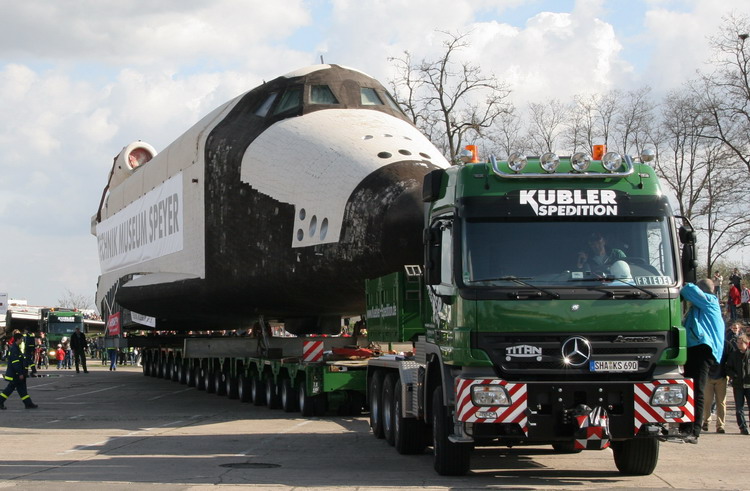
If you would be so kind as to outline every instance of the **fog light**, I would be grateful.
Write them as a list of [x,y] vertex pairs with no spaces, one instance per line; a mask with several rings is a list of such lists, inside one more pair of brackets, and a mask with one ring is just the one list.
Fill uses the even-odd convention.
[[577,172],[583,172],[587,170],[590,164],[591,159],[588,155],[582,152],[578,152],[572,156],[571,161],[571,165],[573,169]]
[[477,406],[508,406],[512,404],[510,398],[504,387],[500,385],[472,385],[471,392],[472,403]]
[[651,397],[650,404],[653,406],[681,406],[685,404],[687,400],[687,386],[679,384],[681,385],[664,385],[656,387]]

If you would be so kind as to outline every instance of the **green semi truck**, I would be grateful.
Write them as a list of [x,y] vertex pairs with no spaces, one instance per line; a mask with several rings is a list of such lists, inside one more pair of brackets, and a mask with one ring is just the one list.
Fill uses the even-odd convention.
[[277,337],[264,328],[257,337],[153,336],[126,339],[143,350],[144,374],[166,378],[256,404],[312,415],[335,409],[339,414],[357,414],[367,407],[373,435],[385,439],[402,454],[420,453],[433,446],[435,471],[445,476],[468,473],[474,447],[490,445],[552,445],[559,453],[611,447],[617,469],[626,474],[650,474],[657,464],[660,439],[676,432],[678,424],[693,420],[693,382],[680,374],[687,353],[679,291],[683,282],[695,280],[694,233],[688,222],[674,216],[646,154],[637,162],[610,152],[596,161],[581,153],[562,159],[551,153],[529,159],[515,154],[503,162],[469,163],[429,172],[424,181],[424,262],[366,282],[367,342],[380,348],[370,357],[348,337]]
[[428,444],[434,448],[434,470],[443,475],[461,475],[469,471],[472,448],[487,445],[550,444],[561,453],[611,447],[617,469],[626,474],[650,474],[657,464],[660,439],[693,418],[692,382],[679,372],[686,355],[679,290],[684,281],[695,281],[694,234],[689,224],[675,217],[651,166],[610,152],[595,162],[582,153],[562,159],[551,153],[532,159],[513,154],[507,161],[469,164],[433,171],[425,177],[423,196],[426,205],[424,270],[417,266],[367,283],[368,332],[372,341],[412,340],[416,345],[414,358],[371,359],[367,375],[371,429],[403,453],[421,453]]

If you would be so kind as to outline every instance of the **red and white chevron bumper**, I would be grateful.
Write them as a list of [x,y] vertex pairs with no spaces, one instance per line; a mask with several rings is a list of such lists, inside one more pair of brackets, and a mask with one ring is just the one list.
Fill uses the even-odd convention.
[[[634,387],[634,433],[638,433],[642,425],[649,423],[686,423],[694,421],[694,385],[692,379],[679,379],[677,380],[658,380],[647,383],[636,383]],[[687,385],[687,400],[683,406],[655,406],[651,405],[651,399],[658,386],[666,385]]]
[[[458,421],[474,423],[518,423],[527,437],[528,435],[527,400],[527,385],[522,383],[513,383],[498,379],[471,379],[457,378],[455,387],[457,416]],[[511,400],[510,406],[475,406],[472,401],[472,386],[479,385],[500,385],[505,388]]]

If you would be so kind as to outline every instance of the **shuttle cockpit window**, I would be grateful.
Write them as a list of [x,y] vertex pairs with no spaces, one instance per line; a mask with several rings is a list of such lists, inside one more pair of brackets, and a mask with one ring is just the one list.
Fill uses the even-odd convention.
[[339,102],[334,95],[329,86],[325,85],[312,85],[310,92],[310,104],[338,104]]
[[267,116],[270,109],[273,103],[276,99],[279,93],[275,92],[271,92],[266,98],[258,107],[255,111],[255,115],[262,117]]
[[302,87],[289,87],[283,94],[275,109],[273,114],[276,115],[292,110],[301,106],[302,104]]
[[380,97],[377,93],[373,88],[362,87],[360,90],[361,98],[361,104],[365,106],[370,105],[383,105],[383,102]]

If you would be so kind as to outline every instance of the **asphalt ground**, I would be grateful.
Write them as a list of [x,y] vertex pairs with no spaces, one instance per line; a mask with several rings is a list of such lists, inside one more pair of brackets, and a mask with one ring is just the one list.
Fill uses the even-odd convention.
[[305,418],[203,392],[171,381],[143,376],[139,367],[120,367],[113,373],[96,361],[89,361],[89,374],[76,374],[74,370],[46,370],[43,377],[29,379],[29,393],[40,408],[26,411],[16,393],[6,402],[7,411],[0,411],[0,436],[4,455],[0,462],[0,487],[27,490],[200,490],[221,487],[280,490],[301,489],[427,489],[431,490],[466,489],[750,489],[750,436],[739,435],[731,397],[725,434],[716,434],[714,425],[696,444],[661,443],[659,464],[652,476],[622,476],[616,471],[610,450],[590,451],[571,455],[555,454],[550,447],[482,448],[474,451],[471,473],[464,477],[442,477],[433,472],[431,448],[421,455],[403,456],[370,434],[366,416]]

